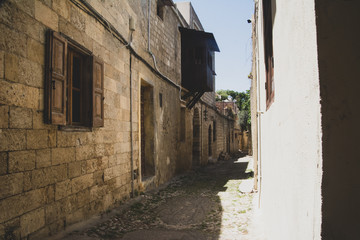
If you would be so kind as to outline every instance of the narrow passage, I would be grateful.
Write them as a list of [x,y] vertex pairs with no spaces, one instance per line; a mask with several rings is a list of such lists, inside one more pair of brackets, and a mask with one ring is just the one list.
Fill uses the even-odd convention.
[[81,228],[69,233],[60,239],[89,239],[93,239],[160,240],[176,239],[197,240],[207,239],[211,240],[224,239],[254,239],[249,236],[248,227],[253,214],[252,207],[253,193],[243,193],[239,192],[239,186],[242,181],[250,181],[253,173],[247,171],[249,156],[239,155],[228,160],[221,161],[192,171],[184,175],[177,177],[162,189],[146,193],[128,204],[117,209],[98,220],[96,224],[86,225]]

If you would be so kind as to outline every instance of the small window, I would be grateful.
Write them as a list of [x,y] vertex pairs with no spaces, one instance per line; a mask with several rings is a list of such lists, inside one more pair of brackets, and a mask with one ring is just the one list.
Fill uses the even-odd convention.
[[161,18],[159,19],[164,20],[165,5],[164,4],[162,1],[163,0],[158,0],[157,3],[157,15]]
[[71,126],[96,127],[102,127],[104,123],[103,101],[104,97],[103,83],[104,77],[104,65],[102,61],[91,54],[90,52],[71,40],[68,40],[57,32],[49,31],[47,38],[48,44],[47,48],[46,75],[46,113],[47,122],[54,125]]

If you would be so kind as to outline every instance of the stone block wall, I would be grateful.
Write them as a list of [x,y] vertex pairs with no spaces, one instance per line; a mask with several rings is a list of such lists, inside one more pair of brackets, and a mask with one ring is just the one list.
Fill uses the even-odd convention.
[[[140,61],[133,57],[132,75],[133,153],[131,153],[130,130],[130,52],[103,25],[70,1],[57,0],[49,1],[30,1],[6,1],[0,5],[0,28],[2,33],[0,37],[0,161],[0,236],[16,239],[29,237],[35,238],[56,233],[72,223],[82,220],[94,214],[104,211],[130,196],[131,188],[131,154],[133,154],[134,168],[138,170],[140,149],[139,144],[139,88],[142,78],[155,86],[154,101],[158,102],[159,92],[163,92],[166,118],[159,121],[155,129],[158,144],[156,162],[158,166],[155,181],[156,185],[166,181],[174,175],[177,157],[174,147],[165,145],[160,143],[177,141],[178,125],[178,114],[172,112],[172,105],[179,105],[177,90],[162,80]],[[83,132],[60,129],[56,126],[44,123],[44,113],[45,51],[46,44],[45,35],[48,29],[61,32],[87,49],[104,61],[104,86],[105,98],[104,103],[105,127]],[[160,71],[176,82],[180,83],[180,57],[175,58],[180,48],[180,44],[175,15],[168,8],[163,22],[156,16],[154,2],[151,9],[152,47]],[[147,53],[146,15],[148,6],[140,1],[125,1],[113,3],[94,1],[87,1],[128,39],[129,33],[128,23],[130,16],[136,20],[136,29],[133,35],[133,48],[148,62],[153,65],[152,57]],[[155,109],[156,119],[161,113],[161,109]],[[135,183],[135,189],[139,187],[137,179]]]
[[[200,102],[196,104],[194,108],[198,109],[200,112],[200,143],[201,147],[200,160],[200,165],[207,165],[210,159],[217,159],[221,153],[229,153],[227,154],[235,153],[239,150],[239,146],[235,138],[234,120],[228,118],[219,113],[215,107],[211,107],[204,102],[200,101]],[[211,142],[209,143],[209,128],[211,128]],[[212,150],[210,155],[209,148],[209,144]],[[205,109],[207,112],[207,116],[205,119]],[[215,140],[214,138],[214,134],[216,134]],[[214,126],[216,130],[214,132]]]

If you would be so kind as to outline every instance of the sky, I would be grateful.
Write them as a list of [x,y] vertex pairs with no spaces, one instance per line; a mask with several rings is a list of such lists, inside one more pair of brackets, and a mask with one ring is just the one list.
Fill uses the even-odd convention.
[[[247,19],[251,19],[253,12],[254,0],[190,0],[206,32],[212,32],[221,51],[216,53],[215,59],[216,83],[216,90],[227,89],[241,92],[250,89],[250,80],[247,78],[251,70],[252,53],[251,30],[251,23],[247,23]],[[179,0],[177,0],[173,2],[183,2]]]

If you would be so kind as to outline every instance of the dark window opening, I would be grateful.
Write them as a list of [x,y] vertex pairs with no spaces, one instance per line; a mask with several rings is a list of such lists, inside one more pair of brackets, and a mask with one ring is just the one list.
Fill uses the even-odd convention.
[[272,9],[271,0],[263,0],[262,3],[263,3],[264,35],[265,60],[266,76],[265,88],[266,90],[266,103],[267,109],[270,107],[274,100],[274,64],[273,49],[272,22]]
[[81,113],[84,109],[83,104],[81,100],[83,87],[82,89],[83,81],[87,81],[83,77],[83,66],[85,57],[75,50],[69,48],[68,55],[68,64],[69,62],[68,71],[68,81],[67,102],[67,106],[69,110],[67,113],[67,123],[71,125],[81,125],[85,119],[82,119]]
[[161,0],[158,0],[157,3],[157,15],[161,18],[159,19],[164,20],[165,5],[164,4]]

